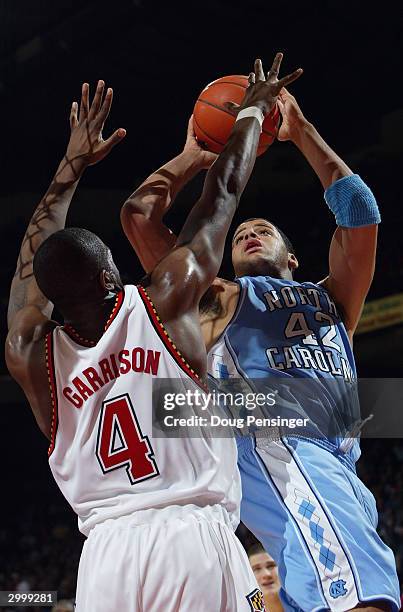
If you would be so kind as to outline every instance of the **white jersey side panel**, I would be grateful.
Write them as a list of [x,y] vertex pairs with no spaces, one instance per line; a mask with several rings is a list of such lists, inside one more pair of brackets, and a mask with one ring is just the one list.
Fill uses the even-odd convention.
[[95,346],[84,345],[84,340],[72,336],[73,331],[59,326],[47,338],[48,367],[54,406],[54,414],[49,463],[58,486],[78,516],[80,529],[86,536],[94,525],[104,520],[152,508],[192,504],[203,509],[219,504],[226,510],[234,528],[239,523],[240,483],[236,460],[236,445],[234,439],[176,438],[152,437],[152,382],[154,378],[179,379],[189,389],[189,383],[197,387],[190,370],[173,348],[144,290],[127,285],[119,298],[105,333]]

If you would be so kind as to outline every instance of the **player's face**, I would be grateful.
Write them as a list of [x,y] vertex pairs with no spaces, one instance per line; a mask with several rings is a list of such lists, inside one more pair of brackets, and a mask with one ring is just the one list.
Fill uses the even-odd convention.
[[275,276],[288,266],[289,255],[282,237],[276,228],[269,221],[262,219],[257,219],[240,224],[235,232],[232,244],[232,259],[235,272],[237,276],[250,275],[268,275]]
[[280,582],[279,582],[277,566],[275,562],[267,552],[262,552],[250,556],[249,561],[259,586],[262,591],[264,596],[272,595],[279,592],[280,587]]

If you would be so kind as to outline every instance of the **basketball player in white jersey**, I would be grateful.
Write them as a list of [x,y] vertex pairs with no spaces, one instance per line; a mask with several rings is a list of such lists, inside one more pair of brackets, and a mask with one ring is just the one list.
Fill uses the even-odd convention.
[[[88,100],[88,86],[84,84],[80,112],[74,102],[71,114],[71,136],[67,151],[48,192],[35,211],[22,244],[17,270],[11,289],[6,357],[10,372],[24,390],[41,431],[50,439],[49,463],[57,483],[78,516],[80,530],[87,536],[80,562],[77,590],[77,612],[204,611],[264,610],[264,604],[246,556],[233,531],[238,522],[240,491],[235,442],[230,439],[185,438],[171,439],[152,436],[152,383],[155,378],[183,381],[183,385],[204,388],[207,367],[198,314],[199,301],[215,277],[221,263],[226,235],[241,195],[252,170],[264,116],[272,109],[282,86],[298,78],[300,70],[278,81],[277,77],[282,57],[278,53],[266,80],[260,60],[256,61],[239,117],[227,145],[207,175],[202,196],[190,214],[173,250],[154,268],[147,291],[139,287],[123,285],[108,247],[90,231],[77,228],[63,229],[70,200],[84,168],[102,159],[126,133],[120,129],[104,143],[101,130],[111,107],[112,89],[103,97],[104,83],[100,80],[91,107]],[[63,327],[49,318],[54,304],[65,320]]]

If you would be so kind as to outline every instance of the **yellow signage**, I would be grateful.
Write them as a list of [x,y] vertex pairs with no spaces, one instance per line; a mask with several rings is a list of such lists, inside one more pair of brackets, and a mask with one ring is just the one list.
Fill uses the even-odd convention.
[[403,323],[403,293],[399,293],[376,300],[371,301],[365,304],[362,315],[357,328],[356,334],[368,332],[384,328],[390,326]]

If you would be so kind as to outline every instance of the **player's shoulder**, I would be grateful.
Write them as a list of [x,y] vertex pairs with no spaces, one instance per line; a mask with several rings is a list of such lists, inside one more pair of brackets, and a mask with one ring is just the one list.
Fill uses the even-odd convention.
[[239,292],[239,283],[222,278],[216,277],[210,287],[217,295],[225,295],[230,296],[234,294]]
[[201,313],[215,312],[216,314],[220,314],[228,300],[239,293],[239,284],[222,278],[216,277],[213,282],[200,301],[199,309]]
[[28,305],[17,312],[13,319],[7,336],[6,345],[6,354],[19,358],[24,358],[28,359],[33,349],[42,343],[47,334],[53,331],[59,324],[55,321],[50,319],[44,315],[40,308],[34,305]]
[[55,321],[48,319],[38,307],[29,305],[21,309],[14,317],[6,339],[5,352],[6,360],[8,368],[12,376],[24,387],[28,382],[31,377],[35,379],[38,374],[45,371],[46,366],[45,359],[45,339],[59,324]]
[[213,282],[211,286],[218,286],[227,288],[236,287],[238,286],[237,282],[226,279],[220,277],[216,277]]
[[17,313],[18,319],[15,318],[7,336],[5,353],[7,366],[11,375],[22,388],[30,404],[37,422],[44,434],[49,437],[52,409],[49,392],[47,360],[52,357],[47,353],[46,340],[51,338],[53,331],[59,324],[35,313],[22,312],[30,307],[26,307]]

